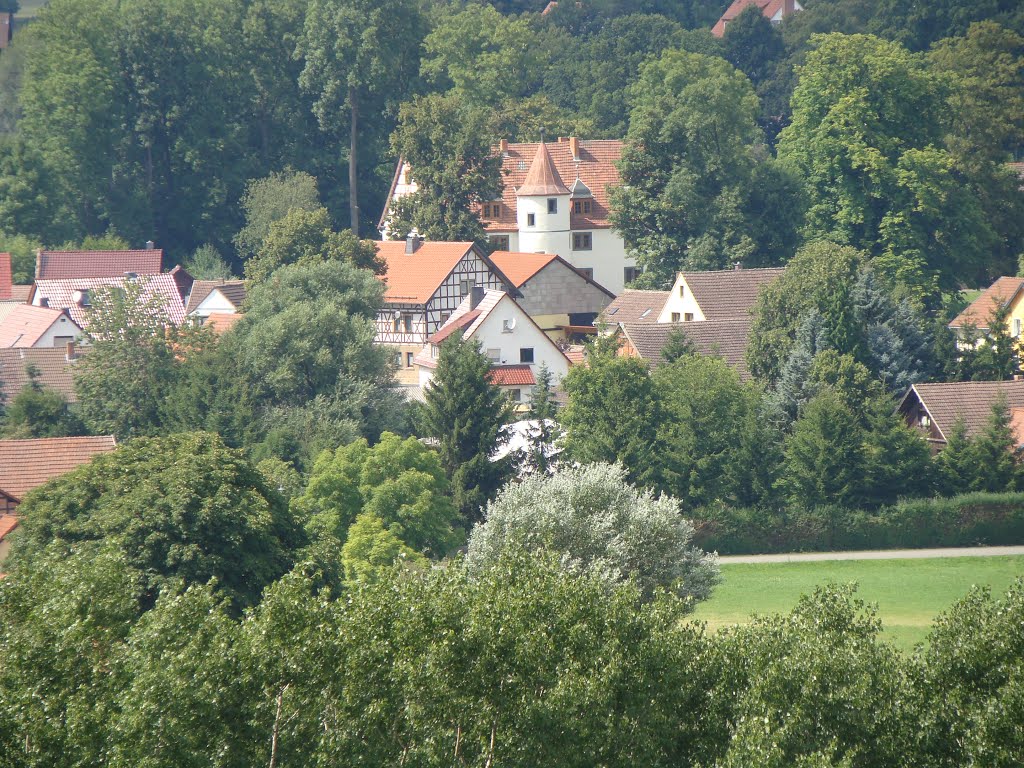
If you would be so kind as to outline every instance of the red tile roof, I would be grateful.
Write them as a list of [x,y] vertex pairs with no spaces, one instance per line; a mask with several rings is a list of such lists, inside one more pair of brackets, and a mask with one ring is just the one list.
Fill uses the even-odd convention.
[[529,280],[549,264],[559,258],[557,255],[551,254],[523,253],[503,251],[496,251],[491,254],[491,259],[512,283],[516,288],[520,288]]
[[760,269],[739,269],[681,273],[694,299],[708,321],[747,317],[751,315],[761,289],[778,279],[784,272],[784,268],[762,268]]
[[569,190],[565,185],[554,164],[546,143],[540,142],[526,177],[522,184],[516,190],[517,196],[534,196],[565,195],[569,194]]
[[609,324],[646,322],[655,323],[670,295],[668,291],[661,291],[626,289],[599,314],[598,323]]
[[30,285],[13,285],[11,288],[11,300],[22,302],[28,302],[34,285],[28,284]]
[[65,322],[60,335],[76,335],[81,329],[64,310],[23,304],[19,304],[14,306],[4,319],[0,323],[0,348],[27,347],[34,347],[45,333],[64,316]]
[[459,316],[443,325],[443,327],[429,337],[428,342],[434,344],[439,344],[445,339],[457,331],[466,328],[472,324],[481,313],[480,309],[475,309]]
[[0,541],[3,541],[4,537],[12,531],[14,530],[18,523],[18,519],[14,514],[4,513],[0,513]]
[[0,300],[8,300],[12,298],[12,274],[11,255],[8,253],[0,253]]
[[487,378],[490,383],[497,386],[534,386],[536,382],[531,366],[527,364],[513,364],[509,365],[493,366],[487,374]]
[[426,304],[458,263],[473,247],[473,242],[423,241],[412,255],[406,253],[406,241],[397,241],[383,241],[376,243],[378,253],[385,262],[386,270],[382,279],[386,282],[385,303]]
[[947,441],[958,417],[963,418],[969,436],[975,436],[983,430],[989,418],[993,404],[1000,395],[1005,396],[1011,412],[1024,406],[1024,381],[1013,380],[993,382],[972,381],[945,383],[915,384],[908,390],[898,408],[903,413],[916,397],[925,408],[938,431]]
[[565,351],[566,356],[569,360],[572,366],[584,364],[586,360],[585,348],[581,345],[570,345]]
[[622,331],[628,339],[639,357],[647,362],[652,369],[665,363],[662,351],[675,332],[683,331],[696,353],[704,356],[721,358],[739,373],[741,380],[750,380],[745,358],[752,318],[745,318],[677,323],[628,323],[621,326]]
[[958,328],[971,323],[977,328],[987,331],[990,318],[994,310],[1010,302],[1021,290],[1024,285],[1024,277],[1000,277],[987,289],[983,292],[948,325],[952,328]]
[[238,313],[220,312],[211,312],[207,317],[204,326],[209,327],[219,334],[225,332],[230,329],[241,319],[243,315]]
[[[73,320],[84,328],[88,326],[88,313],[80,298],[76,299],[77,291],[86,292],[109,286],[122,286],[127,278],[121,276],[104,278],[48,279],[36,281],[33,303],[38,304],[45,299],[49,308],[68,309]],[[139,279],[143,282],[142,299],[146,301],[156,296],[163,308],[169,322],[174,325],[180,325],[185,321],[184,300],[174,274],[164,273],[152,275],[140,275]]]
[[156,275],[162,273],[163,253],[162,249],[147,250],[105,251],[41,251],[37,256],[36,279],[49,279],[100,278],[121,277],[129,271],[139,275]]
[[719,20],[711,30],[714,36],[720,37],[724,35],[727,24],[741,14],[747,7],[752,5],[758,7],[766,18],[772,19],[779,11],[783,11],[783,17],[793,12],[792,0],[789,0],[790,8],[786,11],[787,0],[734,0]]
[[[563,180],[576,180],[578,168],[580,180],[593,192],[590,214],[570,214],[570,224],[573,229],[592,229],[609,228],[609,189],[620,182],[620,176],[616,166],[621,156],[623,145],[621,140],[560,141],[546,145],[553,167]],[[502,155],[502,177],[504,181],[500,211],[497,218],[481,219],[488,231],[499,232],[518,231],[516,190],[525,183],[532,160],[537,155],[538,143],[508,144]],[[577,146],[579,155],[578,164],[572,153],[571,146]]]
[[98,454],[114,450],[116,445],[114,436],[49,438],[23,440],[0,440],[0,489],[19,500],[23,500],[27,493],[51,479],[67,473],[81,465],[87,463]]
[[72,370],[75,363],[89,348],[76,348],[75,358],[68,360],[66,348],[62,348],[0,349],[0,388],[7,402],[11,402],[30,381],[28,370],[31,366],[37,374],[37,383],[62,395],[70,403],[77,402]]

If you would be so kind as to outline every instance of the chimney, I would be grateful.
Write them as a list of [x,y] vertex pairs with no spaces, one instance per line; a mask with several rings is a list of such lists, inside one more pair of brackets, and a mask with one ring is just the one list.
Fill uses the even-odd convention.
[[76,351],[76,344],[74,341],[66,342],[66,358],[68,362],[75,360],[77,356]]
[[482,300],[485,294],[485,290],[484,287],[475,285],[471,288],[470,297],[470,310],[476,309],[476,308]]
[[738,261],[734,263],[733,267],[734,271],[739,271],[742,269],[741,264],[742,263]]
[[422,241],[416,229],[412,229],[407,236],[406,241],[405,254],[412,254],[416,252],[420,246]]
[[503,138],[499,140],[499,149],[502,154],[507,154],[508,150],[508,146],[509,144],[507,139]]
[[49,307],[49,298],[47,297],[41,297],[39,301],[39,306],[44,308]]
[[574,160],[578,160],[580,157],[580,152],[579,139],[576,137],[570,137],[569,142],[571,153]]
[[155,244],[153,240],[147,240],[145,244],[145,250],[154,250],[155,248]]
[[37,280],[41,278],[43,257],[42,254],[43,253],[42,249],[37,249],[36,253],[36,257],[35,276]]
[[784,0],[783,5],[782,14],[782,18],[785,18],[795,12],[795,4],[794,0]]

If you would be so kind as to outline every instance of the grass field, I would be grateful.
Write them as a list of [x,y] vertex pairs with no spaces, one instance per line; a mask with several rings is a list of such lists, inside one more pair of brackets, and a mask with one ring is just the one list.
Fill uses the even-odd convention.
[[16,14],[16,18],[23,19],[32,18],[37,14],[39,10],[47,4],[49,0],[19,0],[19,9]]
[[1002,593],[1017,576],[1024,576],[1024,556],[968,557],[936,559],[823,561],[792,563],[722,564],[722,581],[711,599],[697,607],[694,618],[707,623],[710,630],[737,623],[747,623],[753,614],[788,613],[802,594],[811,592],[817,584],[857,582],[859,598],[877,604],[884,629],[883,637],[904,650],[911,650],[916,643],[924,642],[935,617],[968,592],[973,585],[988,585],[996,593]]

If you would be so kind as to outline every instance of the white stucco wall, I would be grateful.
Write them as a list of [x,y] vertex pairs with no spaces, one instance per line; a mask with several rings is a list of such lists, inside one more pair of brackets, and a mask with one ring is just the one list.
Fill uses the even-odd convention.
[[[56,337],[69,337],[76,341],[83,335],[83,331],[70,319],[65,315],[61,315],[50,327],[33,346],[36,348],[50,348],[57,346]],[[62,340],[60,344],[66,343]]]
[[213,312],[237,313],[237,309],[224,295],[219,289],[213,289],[189,315],[206,318]]
[[679,273],[662,310],[656,322],[663,323],[673,322],[672,316],[674,312],[678,314],[678,321],[685,321],[688,312],[693,314],[692,321],[704,321],[706,318],[685,282],[682,273]]
[[[571,248],[570,217],[570,199],[568,194],[558,196],[520,196],[517,201],[517,218],[519,230],[518,249],[524,252],[533,252],[556,253],[563,255]],[[557,199],[557,213],[548,214],[547,199]],[[528,224],[530,213],[535,216],[535,224],[531,228]]]
[[571,249],[571,236],[569,240],[569,251],[559,254],[577,268],[582,269],[586,268],[593,269],[593,279],[613,293],[620,294],[625,286],[624,267],[636,267],[635,259],[627,257],[623,239],[613,229],[595,229],[593,230],[576,230],[580,232],[591,232],[593,249],[575,251]]

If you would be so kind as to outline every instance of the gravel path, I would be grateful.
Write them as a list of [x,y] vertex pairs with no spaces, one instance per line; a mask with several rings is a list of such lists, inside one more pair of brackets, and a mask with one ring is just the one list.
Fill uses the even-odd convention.
[[997,556],[1024,555],[1024,546],[995,546],[989,547],[950,548],[876,551],[861,551],[754,555],[720,556],[719,560],[722,564],[737,563],[775,563],[841,560],[872,560]]

